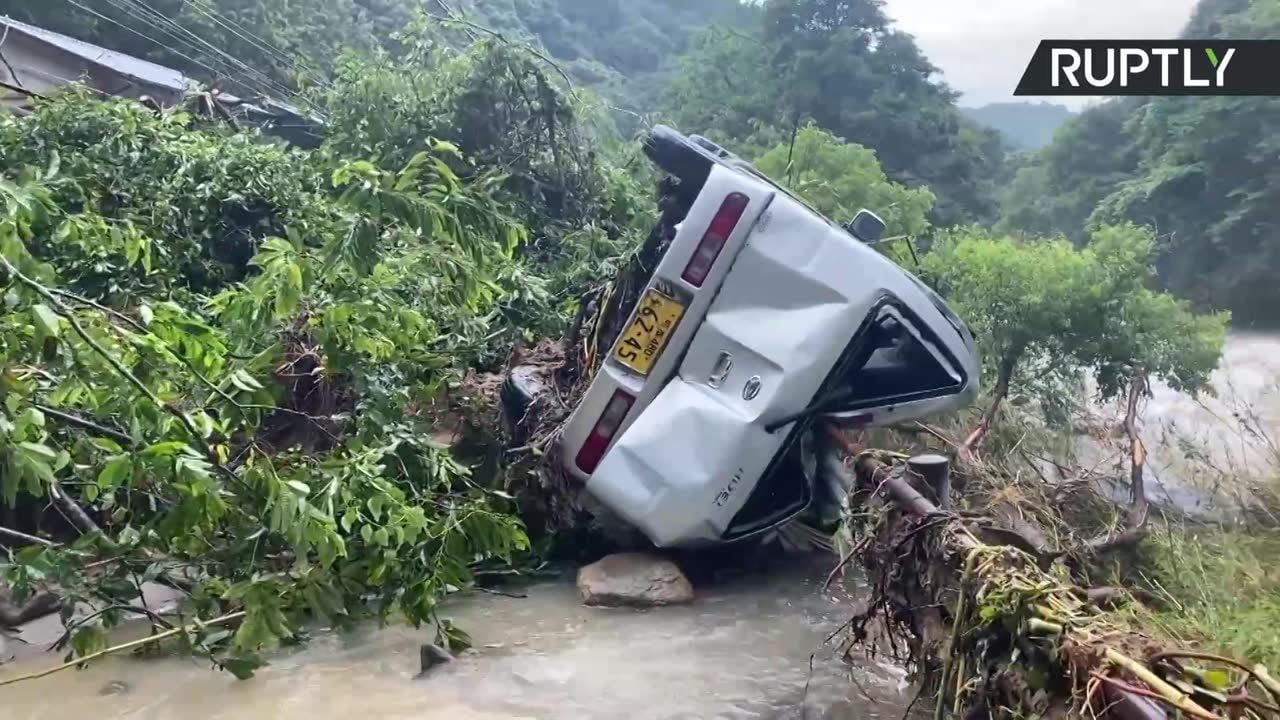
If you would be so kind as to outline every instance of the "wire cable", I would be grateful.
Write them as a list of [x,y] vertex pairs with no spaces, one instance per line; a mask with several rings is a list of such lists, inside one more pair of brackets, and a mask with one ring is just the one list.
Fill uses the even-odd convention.
[[293,56],[252,32],[233,20],[221,14],[210,5],[206,5],[200,0],[189,0],[188,5],[234,34],[260,50],[273,55],[287,64],[300,75],[310,74],[312,80],[327,88],[332,89],[333,85],[324,75],[306,62],[306,57],[299,52]]
[[[264,72],[250,66],[210,43],[167,16],[137,0],[106,0],[126,14],[155,28],[198,53],[212,53],[213,61],[226,65],[270,89],[272,93],[286,97],[295,98],[299,95],[286,85],[276,80]],[[249,89],[259,92],[251,83],[244,83],[234,77],[232,73],[224,71],[222,74],[245,85]]]
[[205,68],[216,75],[220,73],[207,65],[176,50],[145,34],[119,21],[82,4],[76,0],[65,0],[69,3],[101,19],[114,24],[172,53],[193,64]]
[[[270,77],[231,58],[231,67],[238,69],[255,81],[247,83],[244,78],[238,78],[225,70],[219,70],[131,26],[84,5],[77,0],[66,0],[71,4],[95,16],[120,27],[146,40],[184,60],[211,73],[213,77],[225,76],[242,85],[257,94],[267,97],[278,95],[285,97],[294,97],[295,93],[285,86],[276,82]],[[139,20],[198,53],[200,49],[181,36],[145,17],[139,17],[126,6],[121,6],[120,0],[106,0],[113,6],[135,20]],[[217,49],[164,16],[159,16],[171,24],[217,51]],[[264,84],[272,91],[266,92],[255,86],[255,82]]]

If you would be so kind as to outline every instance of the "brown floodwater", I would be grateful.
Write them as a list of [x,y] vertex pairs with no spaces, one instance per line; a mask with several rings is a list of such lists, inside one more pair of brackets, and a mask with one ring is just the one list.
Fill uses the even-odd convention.
[[[1148,452],[1146,472],[1151,499],[1196,514],[1227,520],[1238,514],[1238,508],[1261,486],[1274,483],[1280,469],[1280,335],[1242,332],[1229,335],[1218,370],[1211,377],[1212,390],[1195,397],[1175,391],[1161,383],[1153,382],[1152,397],[1142,403],[1139,427]],[[1127,473],[1127,445],[1123,438],[1114,437],[1103,443],[1083,437],[1080,444],[1084,467],[1116,467],[1118,477]],[[1125,413],[1121,403],[1099,408],[1101,416],[1117,422]],[[1127,486],[1120,493],[1127,496]]]
[[[582,607],[570,582],[554,582],[528,587],[526,599],[477,594],[450,601],[448,615],[473,635],[475,650],[417,680],[419,646],[430,633],[403,626],[367,627],[345,634],[318,632],[306,646],[277,653],[255,678],[243,682],[210,670],[205,663],[181,658],[109,658],[80,671],[67,671],[0,689],[0,716],[7,720],[62,720],[74,718],[158,720],[335,719],[493,720],[513,718],[679,720],[699,718],[849,720],[900,718],[911,697],[900,669],[860,658],[855,669],[836,659],[824,640],[850,615],[851,600],[820,589],[831,563],[816,557],[703,588],[692,605],[644,611],[597,609]],[[0,668],[0,677],[57,662],[51,657]]]

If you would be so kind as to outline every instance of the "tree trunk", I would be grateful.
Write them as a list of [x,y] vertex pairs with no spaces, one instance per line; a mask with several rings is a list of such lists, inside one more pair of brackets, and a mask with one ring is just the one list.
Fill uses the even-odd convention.
[[1012,353],[1001,360],[999,367],[996,386],[992,394],[991,403],[983,415],[979,424],[964,441],[959,449],[960,458],[966,464],[973,464],[977,459],[976,451],[985,437],[990,431],[1003,402],[1008,395],[1011,378],[1018,359],[1018,353]]
[[1131,502],[1123,531],[1113,536],[1103,536],[1092,540],[1085,545],[1092,553],[1104,553],[1137,545],[1146,536],[1146,525],[1149,512],[1149,502],[1145,493],[1144,471],[1146,451],[1137,428],[1138,405],[1142,396],[1149,394],[1148,380],[1145,373],[1138,373],[1131,381],[1124,425],[1129,440],[1131,464],[1130,468]]

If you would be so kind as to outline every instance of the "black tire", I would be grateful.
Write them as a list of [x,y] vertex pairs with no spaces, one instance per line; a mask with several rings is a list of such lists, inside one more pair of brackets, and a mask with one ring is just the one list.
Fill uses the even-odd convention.
[[644,139],[644,152],[653,162],[666,172],[680,180],[682,192],[696,195],[705,184],[713,166],[719,162],[718,158],[710,151],[702,147],[686,136],[667,126],[658,125],[651,129]]

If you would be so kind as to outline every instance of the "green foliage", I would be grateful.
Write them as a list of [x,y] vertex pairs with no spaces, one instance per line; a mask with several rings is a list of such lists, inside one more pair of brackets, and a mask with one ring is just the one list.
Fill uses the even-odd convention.
[[1144,545],[1144,561],[1152,590],[1166,600],[1166,608],[1153,618],[1168,634],[1209,645],[1206,649],[1233,657],[1247,658],[1272,669],[1280,666],[1280,577],[1274,563],[1280,542],[1273,531],[1251,532],[1189,527],[1176,528],[1152,537]]
[[[324,151],[334,155],[372,157],[380,167],[396,167],[437,140],[458,147],[469,161],[450,160],[460,177],[471,179],[488,170],[484,185],[507,202],[532,235],[517,251],[524,264],[510,269],[503,283],[512,290],[499,307],[509,327],[523,327],[529,335],[562,331],[564,319],[577,313],[580,298],[611,272],[615,262],[634,245],[654,212],[648,194],[632,171],[600,161],[601,136],[582,120],[594,118],[587,100],[567,97],[550,75],[554,73],[526,49],[486,39],[461,52],[444,40],[439,25],[425,20],[404,32],[407,59],[347,57],[341,64],[333,89],[322,97],[334,124]],[[509,346],[511,337],[494,337],[494,346]]]
[[[1087,111],[1067,126],[1033,166],[1020,173],[1005,204],[1004,227],[1038,233],[1064,232],[1073,234],[1090,225],[1130,221],[1155,228],[1162,240],[1156,262],[1164,286],[1202,306],[1230,308],[1240,321],[1274,323],[1273,309],[1280,300],[1280,287],[1272,280],[1280,261],[1280,201],[1280,179],[1274,159],[1280,149],[1279,102],[1273,98],[1140,98],[1109,102]],[[1187,37],[1266,38],[1280,33],[1280,14],[1273,3],[1260,0],[1204,1],[1187,29]]]
[[753,5],[730,0],[466,0],[454,6],[481,24],[501,31],[533,39],[557,59],[566,63],[567,71],[583,80],[605,80],[611,95],[634,109],[646,109],[642,103],[649,91],[670,74],[666,62],[684,51],[693,35],[704,26],[740,27],[754,20],[760,11]]
[[[175,281],[195,291],[206,291],[242,279],[261,239],[284,234],[286,226],[302,236],[330,233],[342,220],[324,200],[323,176],[308,167],[308,161],[301,153],[258,141],[248,135],[223,136],[193,127],[193,118],[181,112],[158,115],[138,104],[90,102],[87,93],[71,93],[44,105],[35,122],[0,121],[0,164],[9,167],[58,165],[59,173],[49,186],[57,205],[78,210],[49,238],[35,238],[33,251],[56,262],[77,291],[96,296],[128,298],[131,293],[144,290],[164,291]],[[144,261],[140,273],[129,260],[140,253]],[[104,245],[98,238],[104,233],[111,239]],[[152,272],[161,266],[174,272]],[[89,227],[100,220],[107,226]]]
[[[24,551],[8,574],[20,594],[36,583],[56,580],[75,597],[130,603],[140,581],[166,575],[196,582],[196,609],[205,619],[239,608],[248,613],[233,636],[210,628],[192,646],[238,674],[251,673],[259,649],[295,637],[308,616],[340,623],[366,612],[402,613],[413,623],[435,622],[438,598],[470,583],[477,564],[513,562],[529,545],[507,497],[478,485],[448,451],[432,444],[429,405],[496,325],[526,234],[483,171],[464,180],[452,166],[469,167],[455,146],[435,139],[394,170],[362,160],[297,156],[248,135],[198,130],[181,114],[154,116],[138,107],[72,96],[44,104],[31,117],[0,119],[6,179],[0,180],[0,261],[4,282],[0,337],[0,495],[8,506],[22,496],[48,498],[64,494],[87,509],[103,530],[67,547]],[[111,617],[99,617],[77,629],[73,647],[87,652]],[[216,254],[228,234],[245,248],[245,260],[231,263]],[[241,209],[258,202],[269,207],[254,215]],[[100,564],[95,576],[80,572],[88,561]]]
[[798,131],[794,144],[779,144],[760,158],[755,165],[759,170],[791,188],[823,214],[840,223],[848,222],[860,209],[867,208],[880,215],[887,225],[887,235],[920,235],[929,228],[928,215],[935,198],[927,188],[910,189],[887,179],[873,151],[859,145],[844,142],[811,124]]
[[1203,390],[1222,352],[1227,316],[1196,316],[1180,301],[1148,288],[1153,243],[1150,234],[1134,226],[1101,227],[1092,233],[1089,244],[1081,250],[1064,240],[1025,240],[991,236],[980,230],[961,230],[942,237],[923,260],[924,272],[972,328],[981,345],[989,380],[1001,396],[1013,385],[1043,387],[1055,378],[1066,382],[1083,368],[1093,376],[1103,399],[1121,395],[1136,372],[1148,373],[1183,391]]
[[1004,200],[999,228],[1003,231],[1018,231],[1042,235],[1065,234],[1082,241],[1089,216],[1097,206],[1131,171],[1137,161],[1122,133],[1132,100],[1114,100],[1090,109],[1069,121],[1057,133],[1054,142],[1017,173]]

